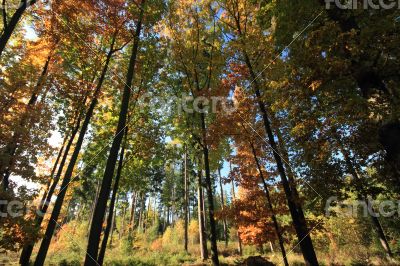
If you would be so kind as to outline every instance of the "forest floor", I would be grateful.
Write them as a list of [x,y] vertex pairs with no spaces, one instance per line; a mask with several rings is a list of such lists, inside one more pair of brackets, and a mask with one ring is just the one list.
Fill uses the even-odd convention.
[[[126,252],[122,246],[113,246],[106,254],[104,265],[120,266],[124,265],[131,266],[173,266],[177,265],[190,266],[202,266],[211,265],[211,260],[203,261],[199,260],[198,244],[190,245],[189,252],[165,250],[153,250],[150,248],[138,248],[130,252]],[[246,265],[255,265],[245,263],[247,258],[260,256],[267,261],[273,263],[269,265],[284,265],[282,258],[279,252],[274,252],[268,251],[261,255],[254,247],[248,246],[244,246],[243,255],[239,257],[236,250],[237,243],[231,242],[226,249],[223,242],[219,242],[219,249],[221,254],[219,258],[221,266]],[[76,247],[71,249],[71,246],[64,249],[58,249],[50,248],[46,265],[57,265],[64,266],[69,265],[74,266],[82,265],[82,261],[84,257],[84,251],[80,248]],[[336,263],[331,263],[331,258],[326,254],[318,253],[320,265],[347,265],[352,266],[375,265],[400,265],[396,263],[390,263],[380,258],[372,256],[366,260],[362,260],[349,256],[335,256]],[[296,266],[305,265],[301,254],[291,252],[288,256],[289,265]],[[0,265],[18,265],[18,253],[7,253],[7,261],[0,262]]]
[[[118,231],[113,234],[105,255],[104,265],[121,266],[125,265],[146,266],[196,266],[211,265],[211,259],[203,262],[200,258],[200,249],[196,232],[189,233],[188,252],[184,251],[182,235],[177,225],[173,230],[167,229],[165,233],[161,236],[151,230],[145,233],[135,232],[133,240],[125,236],[119,236]],[[46,265],[75,266],[81,265],[85,256],[87,237],[87,223],[81,223],[71,222],[64,225],[62,229],[53,238],[46,259]],[[315,245],[320,265],[347,265],[351,266],[378,265],[400,265],[395,263],[391,263],[384,259],[381,253],[369,247],[361,249],[356,246],[347,245],[339,248],[337,252],[321,252],[328,247],[316,241]],[[238,243],[233,236],[227,247],[224,242],[218,242],[220,264],[225,266],[242,265],[256,265],[243,263],[250,257],[259,256],[275,265],[284,265],[280,250],[276,249],[272,252],[269,245],[264,245],[263,255],[255,246],[243,245],[242,257],[237,252]],[[288,261],[291,266],[305,265],[299,250],[286,248]],[[0,265],[18,265],[19,253],[15,252],[0,254]],[[35,258],[39,245],[36,244],[32,258]],[[210,245],[207,249],[210,253]]]

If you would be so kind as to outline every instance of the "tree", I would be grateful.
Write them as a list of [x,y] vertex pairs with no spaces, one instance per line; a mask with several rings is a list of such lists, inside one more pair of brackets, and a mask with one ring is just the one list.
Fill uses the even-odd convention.
[[98,198],[99,198],[94,211],[93,220],[90,231],[86,258],[85,261],[85,265],[95,265],[98,257],[98,247],[100,239],[101,228],[106,206],[106,199],[108,198],[114,170],[119,148],[123,135],[121,133],[126,126],[126,120],[131,92],[131,86],[135,71],[136,59],[138,51],[140,37],[140,33],[142,28],[142,22],[144,11],[145,1],[142,0],[140,6],[140,14],[137,21],[129,67],[125,84],[118,124],[117,128],[110,151],[103,179]]
[[3,1],[2,4],[3,27],[2,34],[1,32],[0,39],[0,58],[5,48],[7,43],[12,35],[17,25],[21,19],[26,10],[26,9],[35,4],[37,0],[21,0],[17,8],[13,14],[9,22],[8,20],[8,16],[6,12],[6,1]]

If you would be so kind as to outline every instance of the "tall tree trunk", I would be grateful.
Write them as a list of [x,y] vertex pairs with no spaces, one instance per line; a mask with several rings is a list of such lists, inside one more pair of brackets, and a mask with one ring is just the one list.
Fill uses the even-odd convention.
[[99,265],[102,265],[103,263],[105,253],[109,236],[113,223],[113,219],[114,217],[113,215],[117,192],[119,187],[119,183],[123,166],[124,155],[126,143],[127,133],[127,128],[125,128],[125,141],[123,146],[120,152],[120,156],[119,160],[118,165],[116,176],[114,183],[112,195],[110,202],[108,214],[107,224],[105,229],[101,246],[97,261]]
[[133,231],[135,223],[135,215],[136,207],[137,197],[137,193],[134,191],[133,190],[132,197],[132,204],[129,223],[129,233],[131,234],[132,230]]
[[204,217],[203,192],[202,185],[203,187],[202,180],[202,171],[200,161],[200,159],[199,159],[197,176],[198,180],[197,179],[198,185],[198,212],[199,232],[200,248],[201,254],[201,258],[203,261],[208,259],[207,238],[206,238]]
[[149,196],[147,208],[145,211],[143,216],[144,218],[142,222],[143,222],[143,233],[145,233],[149,226],[148,224],[149,222],[149,213],[151,209],[151,205],[152,195],[150,194]]
[[29,101],[27,104],[25,112],[23,113],[18,125],[13,133],[12,139],[5,148],[5,152],[0,156],[5,159],[0,160],[0,178],[2,178],[2,185],[3,191],[7,191],[9,184],[9,177],[11,173],[16,160],[16,155],[20,140],[23,134],[22,130],[26,127],[27,120],[30,114],[30,111],[36,103],[40,92],[44,83],[45,79],[47,75],[48,69],[51,59],[51,55],[49,55],[47,59],[33,91]]
[[262,182],[267,200],[266,204],[268,209],[271,211],[271,214],[276,234],[277,235],[284,263],[287,266],[289,265],[284,245],[284,241],[282,235],[276,216],[275,211],[272,204],[267,184],[262,171],[262,168],[258,159],[255,148],[252,142],[250,142],[251,147],[253,155],[260,178]]
[[138,227],[138,231],[142,229],[143,227],[143,215],[144,215],[143,213],[145,208],[145,204],[146,198],[145,193],[142,192],[141,194],[141,198],[140,202],[141,206],[140,207],[139,214]]
[[[6,46],[6,45],[13,33],[22,16],[28,7],[35,4],[37,0],[21,0],[21,1],[18,8],[17,9],[14,13],[9,22],[4,25],[4,29],[1,35],[0,36],[0,59],[1,57],[3,52]],[[6,18],[4,17],[4,21],[6,21]],[[4,16],[4,12],[3,15]]]
[[165,228],[169,226],[170,224],[170,206],[168,206],[167,209],[166,223],[166,227]]
[[293,222],[296,233],[303,256],[304,260],[307,265],[319,265],[317,259],[312,241],[310,236],[305,217],[299,202],[296,201],[296,192],[293,191],[288,181],[286,173],[281,156],[278,152],[278,148],[272,131],[271,124],[266,108],[261,96],[259,84],[257,80],[257,76],[254,71],[248,55],[246,51],[242,51],[244,56],[245,61],[250,74],[255,95],[263,121],[264,126],[268,139],[269,146],[272,148],[274,157],[284,190],[288,204],[289,209]]
[[[39,230],[45,215],[50,204],[52,196],[57,185],[61,174],[63,170],[70,148],[77,133],[79,129],[80,122],[79,117],[74,128],[73,128],[67,144],[65,148],[65,152],[64,153],[57,171],[56,176],[54,176],[53,182],[48,190],[44,195],[38,207],[38,213],[36,213],[35,222],[35,226],[37,230]],[[30,257],[31,257],[34,245],[34,242],[30,242],[25,244],[22,250],[20,258],[20,265],[29,265]],[[62,147],[56,161],[58,160],[62,150],[64,147],[64,143]],[[67,135],[63,142],[67,139],[68,135]]]
[[137,23],[129,65],[126,82],[124,88],[118,124],[117,128],[110,151],[107,161],[99,196],[99,200],[97,203],[94,214],[90,232],[85,261],[85,266],[96,265],[102,225],[106,208],[106,202],[108,197],[109,197],[113,174],[118,155],[118,152],[123,136],[122,132],[126,125],[126,121],[128,112],[131,92],[131,87],[135,72],[136,60],[139,44],[140,35],[144,10],[144,6],[145,0],[142,0],[140,6],[140,15]]
[[94,198],[93,201],[90,211],[89,219],[88,224],[86,230],[86,238],[90,237],[89,236],[89,230],[91,226],[91,223],[93,219],[94,210],[98,200],[98,197],[100,189],[100,182],[98,179],[96,187],[96,193]]
[[[114,211],[114,213],[112,219],[113,217],[111,224],[112,225],[110,231],[110,238],[109,236],[110,240],[108,246],[110,248],[112,247],[113,235],[114,232],[116,227],[116,221],[117,209],[115,206]],[[118,198],[117,201],[118,203]]]
[[77,142],[66,171],[61,186],[60,191],[58,195],[46,230],[45,235],[43,239],[34,265],[39,266],[43,265],[45,260],[49,245],[56,226],[69,183],[70,183],[74,168],[88,127],[96,105],[97,105],[98,99],[102,85],[106,75],[111,58],[114,52],[114,48],[115,40],[116,36],[114,34],[112,41],[110,49],[107,55],[106,61],[96,88],[90,105],[81,128]]
[[[205,232],[207,232],[207,214],[206,209],[207,211],[206,205],[205,194],[203,186],[201,190],[202,196],[202,209],[203,217]],[[207,236],[206,239],[208,239]],[[204,187],[204,184],[203,185]]]
[[[362,183],[360,175],[356,168],[354,167],[353,160],[350,154],[343,146],[339,138],[336,134],[335,138],[338,143],[339,148],[342,153],[346,163],[348,170],[355,180],[357,193],[359,198],[361,198],[365,202],[367,206],[372,208],[372,205]],[[393,258],[393,254],[392,252],[381,224],[378,218],[373,215],[369,212],[368,213],[371,219],[373,225],[380,241],[382,247],[389,258]]]
[[[240,235],[239,230],[239,228],[237,228],[238,232],[237,230],[238,244],[238,252],[241,257],[243,253],[242,248],[242,244]],[[235,191],[235,187],[234,180],[233,178],[231,183],[232,185],[232,204],[235,200],[236,198]],[[232,166],[230,162],[230,172],[232,172]]]
[[[224,192],[223,189],[223,185],[221,173],[221,169],[219,168],[218,167],[219,183],[220,187],[221,201],[221,208],[223,212],[225,208]],[[229,246],[228,245],[228,235],[227,222],[224,216],[223,218],[223,231],[224,233],[225,247]]]
[[[125,233],[125,225],[126,215],[127,207],[123,207],[123,211],[121,219],[122,219],[121,224],[121,226],[119,232],[119,237],[118,235],[119,240],[122,238]],[[111,233],[111,239],[112,241],[112,234],[113,230]],[[114,220],[116,215],[116,213],[114,216]],[[113,225],[116,225],[116,221],[115,224]],[[111,241],[109,242],[111,243]]]
[[205,180],[207,192],[208,204],[208,210],[210,226],[211,253],[212,253],[211,257],[213,265],[215,266],[219,265],[218,250],[217,243],[217,239],[216,224],[214,214],[214,200],[212,188],[212,184],[210,171],[209,158],[209,153],[207,141],[205,116],[204,112],[201,112],[201,119],[202,139],[205,173]]
[[44,204],[45,204],[47,196],[50,190],[52,181],[54,182],[54,177],[55,171],[56,171],[60,160],[63,154],[64,148],[69,136],[66,134],[63,141],[62,145],[60,149],[53,167],[51,172],[50,177],[46,185],[46,188],[44,192],[41,200],[38,207],[38,210],[42,210]]
[[187,253],[188,249],[188,186],[187,167],[187,152],[186,147],[185,145],[184,158],[184,166],[183,170],[184,184],[184,249]]

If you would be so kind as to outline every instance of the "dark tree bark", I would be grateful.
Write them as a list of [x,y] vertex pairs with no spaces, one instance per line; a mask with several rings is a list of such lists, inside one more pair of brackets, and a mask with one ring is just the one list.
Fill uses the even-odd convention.
[[198,208],[199,236],[200,244],[201,258],[203,261],[208,259],[207,239],[206,237],[205,228],[204,213],[203,196],[202,185],[203,187],[202,180],[202,171],[201,167],[200,160],[199,160],[197,176],[198,188]]
[[135,223],[136,204],[137,200],[137,193],[134,191],[133,190],[132,197],[132,204],[129,222],[129,235],[133,231]]
[[[221,173],[221,169],[219,167],[218,170],[219,180],[221,199],[221,208],[223,212],[225,208],[224,192],[223,189],[223,185]],[[225,247],[229,246],[228,245],[228,233],[227,222],[224,216],[223,221],[223,231],[224,233]]]
[[[241,257],[243,255],[242,248],[242,244],[239,231],[237,232],[238,242],[238,252]],[[232,198],[233,202],[234,202],[236,198],[235,191],[235,186],[233,178],[231,183],[232,185]],[[232,171],[231,166],[231,162],[230,165],[230,171]]]
[[[360,198],[365,202],[367,207],[372,209],[372,205],[366,192],[359,173],[354,166],[353,160],[349,152],[345,149],[340,141],[340,139],[336,134],[335,138],[338,143],[339,148],[343,155],[347,168],[350,173],[354,178],[356,183],[356,188],[359,199]],[[383,229],[378,217],[375,216],[368,212],[382,247],[389,258],[393,258],[393,254],[390,247]]]
[[100,189],[100,182],[98,179],[96,186],[96,192],[95,196],[93,200],[93,202],[90,209],[90,215],[88,217],[89,219],[88,224],[86,230],[86,238],[90,237],[89,236],[89,230],[91,226],[91,223],[93,219],[94,210],[98,200],[98,197]]
[[184,166],[183,170],[184,186],[184,249],[187,253],[188,249],[188,186],[187,167],[187,154],[186,147],[185,145],[184,158]]
[[268,186],[264,177],[262,170],[262,168],[258,159],[255,148],[252,142],[250,142],[250,144],[257,169],[258,170],[260,179],[262,182],[265,193],[267,199],[266,204],[267,208],[271,211],[271,214],[276,234],[277,235],[284,263],[287,266],[289,265],[287,258],[286,251],[284,245],[284,241],[283,239],[281,230],[276,217],[275,211],[272,204],[269,192]]
[[[112,224],[111,229],[109,235],[110,233],[110,240],[108,244],[108,247],[111,248],[112,246],[113,235],[116,227],[116,218],[117,208],[114,208],[114,213],[112,219],[111,226]],[[125,213],[122,214],[124,215],[120,218],[122,218],[122,222],[125,217]],[[115,201],[118,202],[118,199]]]
[[107,198],[109,197],[113,174],[123,136],[122,132],[126,126],[127,115],[128,113],[132,81],[134,77],[135,73],[136,59],[138,50],[143,17],[145,0],[142,0],[140,6],[140,15],[137,23],[129,66],[127,74],[127,77],[123,93],[121,107],[117,129],[113,141],[107,161],[99,196],[99,200],[96,206],[90,231],[86,257],[84,266],[96,265],[97,258],[103,219],[105,214]]
[[290,186],[281,156],[278,152],[278,148],[272,131],[271,124],[266,108],[261,96],[259,84],[257,80],[257,76],[254,70],[247,52],[243,50],[242,52],[245,60],[246,65],[249,71],[255,95],[263,121],[264,128],[267,135],[269,145],[273,151],[273,154],[285,193],[293,223],[305,263],[308,265],[319,265],[310,235],[302,208],[296,198],[297,191],[295,192]]
[[209,151],[207,142],[206,137],[206,130],[205,115],[203,111],[201,114],[202,144],[204,161],[205,175],[205,181],[207,192],[208,206],[208,210],[210,226],[211,253],[211,257],[213,265],[215,266],[219,265],[218,250],[217,243],[217,239],[216,224],[214,216],[214,200],[212,188],[212,184],[210,172],[209,159]]
[[96,88],[90,105],[81,128],[77,142],[66,171],[61,185],[60,191],[57,197],[46,231],[37,255],[36,260],[34,265],[39,266],[43,265],[45,260],[48,249],[53,235],[66,193],[68,186],[71,181],[71,179],[76,162],[87,130],[92,116],[95,108],[97,104],[102,85],[104,81],[108,68],[110,61],[112,56],[115,51],[114,49],[115,39],[116,36],[114,34],[111,45],[110,49],[107,55],[106,61]]
[[[9,22],[8,22],[4,25],[4,29],[1,35],[0,36],[0,59],[1,59],[2,54],[7,44],[22,16],[28,7],[33,5],[35,4],[37,0],[21,0],[21,1],[18,8],[17,9],[14,13]],[[4,16],[2,20],[6,21],[6,19]]]
[[[319,265],[318,262],[309,232],[302,208],[298,202],[297,203],[295,193],[291,187],[288,181],[285,168],[279,153],[273,133],[269,116],[268,115],[267,110],[261,96],[260,90],[260,86],[257,79],[258,77],[255,72],[249,56],[245,48],[246,46],[244,40],[245,34],[242,30],[240,18],[240,14],[230,12],[234,19],[236,28],[233,28],[237,31],[242,47],[241,51],[246,65],[249,71],[251,79],[250,85],[252,85],[256,100],[262,117],[263,123],[267,136],[269,145],[272,149],[274,158],[277,165],[277,169],[280,176],[285,193],[298,240],[306,265]],[[244,123],[248,123],[245,120]]]
[[[119,231],[119,237],[118,235],[119,240],[122,238],[125,233],[126,230],[125,229],[126,216],[127,212],[127,207],[123,207],[122,216],[121,227]],[[112,232],[111,235],[110,246],[111,248],[112,238]],[[116,217],[116,214],[114,214],[114,221]],[[115,221],[114,226],[116,226],[116,222]]]
[[[39,213],[36,213],[35,221],[35,225],[38,231],[39,230],[43,220],[44,216],[47,211],[49,204],[50,206],[51,199],[58,182],[66,161],[70,148],[77,133],[79,129],[80,122],[78,117],[78,120],[75,126],[72,130],[70,136],[66,136],[62,147],[56,161],[55,166],[60,158],[63,148],[64,148],[65,140],[69,137],[66,147],[56,174],[54,177],[53,182],[46,193],[44,194],[41,202],[39,203],[38,210]],[[34,242],[30,242],[25,245],[22,250],[20,258],[20,265],[29,265],[30,257],[31,257],[34,245]],[[55,170],[55,168],[52,169]]]
[[141,194],[140,205],[138,221],[138,228],[137,226],[138,231],[142,229],[143,227],[143,214],[145,207],[146,196],[145,193],[142,192]]
[[110,231],[113,225],[113,223],[114,215],[113,217],[115,203],[119,186],[119,182],[121,177],[121,172],[122,172],[124,156],[126,141],[127,132],[127,128],[125,128],[125,143],[122,148],[120,152],[120,156],[119,160],[118,165],[116,176],[114,183],[112,195],[110,202],[109,210],[108,215],[106,229],[105,229],[101,246],[97,261],[99,265],[102,265],[103,263],[104,258]]
[[[46,188],[43,195],[38,207],[38,210],[42,210],[43,207],[46,202],[47,194],[48,196],[51,186],[53,180],[54,183],[54,177],[55,171],[56,171],[59,164],[59,160],[60,160],[64,150],[65,146],[66,143],[69,138],[68,134],[65,135],[62,145],[60,149],[53,167],[51,172],[50,177],[46,185]],[[70,151],[66,151],[67,154]]]

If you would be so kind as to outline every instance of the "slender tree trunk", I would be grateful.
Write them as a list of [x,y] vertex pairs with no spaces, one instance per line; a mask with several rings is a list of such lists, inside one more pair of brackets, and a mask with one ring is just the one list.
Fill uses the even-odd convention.
[[170,225],[170,208],[168,205],[167,210],[166,223],[166,227]]
[[110,49],[107,55],[106,61],[90,105],[85,117],[74,151],[72,155],[63,179],[63,181],[52,212],[45,234],[43,239],[34,265],[39,266],[43,265],[45,260],[49,245],[56,226],[69,183],[70,183],[74,168],[88,127],[95,108],[97,104],[99,94],[108,69],[109,63],[114,52],[115,36],[114,34],[111,45]]
[[137,193],[133,191],[132,198],[132,204],[130,217],[129,224],[129,232],[130,234],[133,230],[135,225],[135,217],[136,207],[137,197]]
[[125,142],[120,152],[120,156],[115,180],[112,195],[110,202],[109,211],[106,228],[104,233],[102,242],[100,250],[97,261],[99,265],[103,264],[104,257],[107,245],[109,235],[113,224],[113,220],[114,216],[113,215],[115,203],[117,196],[117,192],[119,187],[119,183],[123,166],[124,155],[127,135],[127,128],[125,128]]
[[[349,153],[343,146],[338,136],[335,136],[337,143],[338,141],[339,148],[343,155],[349,172],[351,173],[356,181],[356,187],[358,196],[364,200],[367,206],[372,208],[372,205],[362,183],[360,175],[355,167],[354,167],[352,158],[351,158]],[[388,241],[378,217],[376,217],[369,212],[368,212],[377,234],[380,241],[382,247],[389,258],[393,258],[393,254],[390,248]]]
[[260,178],[262,182],[267,200],[266,204],[268,209],[271,211],[271,214],[276,234],[277,235],[281,251],[284,263],[287,266],[289,265],[287,258],[286,251],[284,246],[284,242],[281,231],[279,226],[271,200],[268,188],[268,186],[264,177],[260,163],[257,157],[256,152],[254,145],[250,142],[251,147],[254,158],[259,174]]
[[285,193],[293,223],[302,253],[306,264],[309,265],[319,265],[315,252],[313,244],[310,236],[305,217],[299,202],[296,202],[296,192],[293,191],[288,180],[281,156],[278,152],[278,148],[272,131],[271,124],[265,105],[263,102],[259,87],[259,84],[257,80],[257,76],[254,71],[248,55],[247,55],[246,51],[242,51],[252,80],[254,91],[261,115],[262,115],[264,127],[268,138],[268,142],[273,151],[273,154]]
[[[110,233],[110,240],[108,246],[110,248],[112,247],[113,235],[114,232],[116,227],[116,216],[117,210],[115,206],[114,211],[114,213],[112,219],[113,217],[111,224],[112,225],[109,235]],[[118,203],[118,200],[117,201]]]
[[[237,230],[238,244],[238,252],[241,257],[242,255],[242,244],[239,231],[238,229],[240,228],[237,228],[238,232]],[[232,185],[232,202],[234,202],[236,198],[235,191],[235,186],[233,178],[231,183]],[[232,173],[232,167],[230,162],[230,170]]]
[[[219,167],[218,169],[219,183],[220,187],[221,201],[221,208],[223,212],[225,208],[224,192],[223,189],[223,185],[221,173],[221,169]],[[224,216],[223,218],[223,229],[224,233],[225,247],[229,246],[228,245],[228,233],[227,222]]]
[[148,224],[149,222],[149,213],[151,209],[151,202],[152,196],[150,193],[148,201],[147,209],[145,209],[143,223],[143,233],[145,233],[149,226]]
[[145,193],[142,192],[141,196],[141,200],[140,202],[141,206],[140,207],[139,214],[138,227],[138,231],[142,229],[143,227],[143,214],[145,207],[145,199],[146,201]]
[[[70,136],[63,156],[57,171],[57,173],[53,180],[53,182],[48,190],[48,192],[44,194],[42,199],[38,207],[38,213],[36,213],[35,221],[35,225],[38,231],[39,230],[43,220],[45,214],[51,202],[51,199],[58,182],[60,176],[64,167],[66,159],[67,159],[69,151],[79,127],[79,118],[75,127],[72,131]],[[24,246],[21,253],[20,260],[20,265],[29,265],[30,257],[31,257],[34,245],[34,242],[30,242],[25,245]],[[68,138],[68,134],[64,140],[64,142],[56,161],[55,166],[58,161],[60,157],[65,144],[65,140]],[[52,169],[55,170],[55,168]]]
[[[122,215],[121,220],[122,220],[121,222],[121,226],[119,232],[119,237],[118,235],[119,240],[121,239],[125,232],[125,224],[126,214],[127,208],[125,207],[124,206]],[[117,215],[114,215],[114,220],[116,216]],[[112,241],[112,238],[111,239]],[[111,244],[111,241],[110,242]]]
[[[7,43],[12,35],[14,31],[22,16],[28,7],[35,4],[37,0],[21,0],[21,1],[18,8],[17,9],[14,13],[9,22],[5,25],[4,24],[4,29],[1,35],[0,36],[0,60]],[[2,19],[6,20],[6,17]]]
[[187,154],[186,147],[185,145],[184,158],[184,167],[183,171],[184,181],[184,224],[184,249],[187,253],[188,249],[188,186],[187,167]]
[[51,186],[51,182],[53,181],[54,183],[54,175],[57,168],[65,147],[65,145],[68,139],[68,134],[65,135],[62,145],[60,149],[53,167],[51,172],[50,177],[46,185],[46,188],[44,192],[41,200],[38,207],[38,210],[42,210],[43,207],[46,201],[47,196]]
[[91,223],[93,219],[94,209],[97,203],[98,199],[98,197],[100,189],[100,181],[97,181],[96,192],[90,211],[89,219],[88,224],[86,231],[86,238],[90,237],[89,236],[89,230],[91,226]]
[[203,261],[208,259],[207,239],[206,236],[205,230],[204,213],[203,197],[202,180],[202,172],[201,167],[199,161],[198,167],[198,171],[197,176],[198,180],[198,212],[199,232],[200,248],[201,254],[201,258]]
[[218,250],[217,243],[217,239],[216,224],[214,216],[214,200],[213,196],[211,176],[210,172],[209,159],[209,153],[208,146],[206,138],[206,132],[205,115],[203,111],[201,114],[201,123],[203,144],[203,153],[204,159],[205,175],[208,203],[208,210],[210,226],[211,253],[211,257],[213,265],[215,266],[219,265]]
[[[21,118],[16,129],[13,133],[12,139],[5,148],[5,152],[0,156],[5,159],[0,160],[0,176],[2,179],[2,187],[4,191],[7,191],[9,184],[9,177],[11,173],[16,160],[16,156],[17,150],[23,134],[23,130],[26,126],[27,120],[30,114],[30,111],[36,103],[40,92],[45,80],[48,70],[49,65],[51,60],[51,55],[49,55],[42,70],[40,77],[39,77],[29,101],[27,104],[26,109]],[[1,56],[1,50],[0,53]]]
[[85,266],[96,265],[101,232],[102,228],[102,223],[106,209],[106,199],[109,197],[113,174],[121,142],[123,137],[122,132],[126,125],[127,113],[128,113],[132,81],[134,77],[135,73],[136,60],[139,44],[140,34],[142,26],[142,21],[144,10],[144,6],[145,0],[142,0],[140,6],[140,16],[137,23],[129,66],[127,74],[127,77],[123,93],[121,107],[117,129],[113,141],[107,161],[99,196],[99,200],[96,206],[90,232],[85,261]]
[[[202,203],[203,217],[205,232],[207,231],[207,215],[206,210],[207,210],[206,206],[205,193],[203,188],[203,186],[201,190],[202,196]],[[207,237],[207,233],[206,235],[206,239],[208,239]]]

